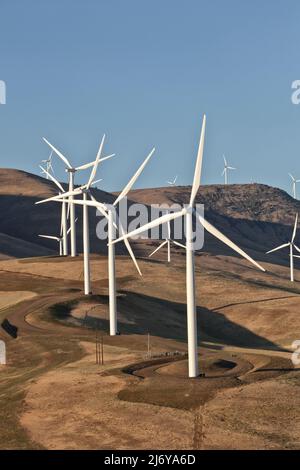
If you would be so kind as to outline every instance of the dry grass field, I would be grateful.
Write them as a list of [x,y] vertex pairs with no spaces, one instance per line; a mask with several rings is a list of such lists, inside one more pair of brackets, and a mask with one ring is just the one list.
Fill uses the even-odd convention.
[[[265,255],[267,250],[289,239],[294,218],[300,204],[281,190],[262,185],[201,186],[196,202],[205,204],[205,216],[267,269],[261,273],[207,234],[203,250],[196,253],[197,310],[200,378],[187,379],[185,257],[182,249],[172,246],[171,264],[166,263],[167,254],[164,248],[149,260],[148,255],[158,245],[156,241],[134,240],[132,246],[138,257],[143,276],[139,276],[121,243],[117,251],[117,267],[118,337],[108,336],[108,284],[106,243],[96,238],[97,215],[90,211],[91,243],[92,296],[83,296],[83,260],[81,255],[75,258],[55,256],[57,245],[38,237],[38,233],[55,234],[59,224],[59,207],[54,203],[47,206],[34,206],[35,201],[56,193],[50,181],[22,171],[0,169],[0,284],[0,323],[6,320],[18,330],[16,339],[0,327],[0,338],[6,340],[8,364],[0,367],[0,447],[4,449],[249,449],[298,449],[300,444],[299,407],[300,370],[291,362],[292,342],[299,339],[300,263],[295,259],[295,283],[290,283],[286,252]],[[184,203],[189,199],[190,187],[175,187],[137,190],[130,192],[131,200],[147,204]],[[104,365],[95,364],[95,334],[104,338]],[[96,189],[93,194],[99,201],[112,202],[116,196]],[[79,220],[77,226],[79,251],[82,232],[81,210],[76,210]],[[146,354],[150,337],[150,357]]]
[[[257,271],[239,258],[203,253],[196,257],[196,272],[199,338],[199,364],[203,377],[187,380],[185,293],[185,262],[180,250],[174,250],[171,265],[165,262],[165,252],[161,251],[156,260],[139,259],[143,277],[137,276],[128,257],[117,257],[118,303],[120,336],[108,337],[107,260],[105,256],[93,255],[93,295],[85,297],[82,292],[82,258],[69,259],[50,257],[0,261],[0,277],[2,289],[1,317],[18,327],[18,338],[13,340],[2,328],[0,335],[7,343],[8,365],[0,367],[0,442],[3,449],[47,448],[52,449],[142,449],[149,448],[172,449],[299,449],[299,399],[300,371],[291,363],[291,344],[297,337],[299,326],[300,272],[296,274],[297,283],[290,284],[286,267],[264,263],[266,274]],[[95,328],[104,336],[104,365],[95,365]],[[152,358],[146,358],[149,332]]]

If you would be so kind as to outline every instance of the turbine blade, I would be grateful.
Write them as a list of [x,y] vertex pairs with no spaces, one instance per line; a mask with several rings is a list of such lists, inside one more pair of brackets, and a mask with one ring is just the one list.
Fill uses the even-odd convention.
[[103,216],[107,219],[109,218],[107,213],[107,209],[106,206],[98,202],[95,198],[90,192],[89,194],[92,201],[93,202],[97,204],[96,207]]
[[102,162],[108,159],[115,157],[116,154],[114,153],[112,154],[111,154],[102,158],[100,158],[100,162]]
[[45,138],[43,136],[43,139],[50,147],[61,159],[67,166],[70,169],[72,169],[72,167],[68,159],[57,149]]
[[[142,276],[142,274],[136,259],[132,249],[129,242],[127,238],[125,238],[124,241],[124,243],[131,258],[140,276]],[[126,233],[122,225],[121,224],[120,219],[119,221],[119,225],[120,231],[122,236],[127,234]]]
[[225,244],[231,248],[242,256],[253,264],[261,270],[264,271],[266,270],[261,266],[247,254],[240,248],[211,224],[198,213],[197,214],[201,223],[207,231],[213,235]]
[[102,151],[105,139],[105,134],[104,134],[101,141],[97,154],[95,162],[91,172],[90,177],[87,184],[87,189],[89,189],[96,175]]
[[173,241],[171,242],[178,246],[184,249],[186,249],[186,246],[174,240],[170,240]]
[[296,215],[294,226],[292,237],[291,242],[293,242],[295,238],[296,234],[298,219],[298,212]]
[[41,235],[37,235],[42,238],[52,239],[58,241],[59,241],[59,238],[54,236]]
[[114,244],[124,240],[126,238],[134,237],[135,236],[159,225],[161,225],[169,221],[173,220],[186,214],[186,209],[184,209],[180,211],[175,213],[169,214],[164,215],[148,223],[141,227],[140,227],[125,235],[120,237],[120,238],[113,241],[112,244]]
[[292,174],[288,173],[292,180],[295,181],[295,179]]
[[155,148],[153,148],[144,161],[132,178],[130,180],[123,190],[119,195],[115,201],[114,201],[113,205],[117,205],[120,200],[124,198],[128,193],[142,172],[144,168],[153,154],[155,150]]
[[267,252],[265,253],[267,254],[271,253],[286,247],[290,245],[289,243],[285,243],[285,244],[279,246],[271,250],[270,250]]
[[227,167],[227,162],[224,154],[223,157],[223,158],[225,166]]
[[293,243],[294,248],[299,252],[300,252],[300,248],[298,246]]
[[80,166],[76,167],[75,168],[76,171],[84,170],[90,168],[95,164],[95,159],[94,161],[84,164]]
[[102,179],[97,179],[99,180],[94,180],[91,185],[93,186],[98,183],[104,180]]
[[[72,202],[73,204],[78,205],[84,206],[84,205],[98,209],[101,213],[101,214],[107,218],[108,218],[107,211],[107,209],[105,205],[95,200],[91,201],[87,200],[88,201],[84,201],[79,199],[74,199]],[[62,202],[62,199],[56,199],[57,202]]]
[[61,194],[36,202],[35,204],[40,204],[48,202],[62,200],[68,198],[69,196],[73,196],[80,195],[81,193],[81,191],[79,187],[77,190],[65,192]]
[[64,191],[64,190],[62,186],[54,176],[53,176],[45,169],[40,165],[38,166],[42,169],[43,173],[45,173],[56,185],[63,193]]
[[204,147],[205,134],[206,122],[206,115],[204,115],[203,119],[201,132],[199,144],[197,157],[194,175],[193,183],[192,188],[189,205],[192,206],[194,203],[194,201],[200,185],[201,177],[202,162]]
[[[84,170],[92,167],[95,163],[95,161],[93,161],[86,164],[84,164],[75,168],[76,172],[78,170]],[[102,158],[100,158],[100,162],[102,162],[115,156],[115,154],[111,154]]]
[[151,257],[157,252],[164,246],[169,242],[166,240],[158,246],[154,251],[149,254],[149,258]]

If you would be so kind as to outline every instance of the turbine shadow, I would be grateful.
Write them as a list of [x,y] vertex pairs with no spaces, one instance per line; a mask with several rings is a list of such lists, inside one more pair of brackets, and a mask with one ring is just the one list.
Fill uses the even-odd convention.
[[[126,291],[120,291],[120,296],[118,302],[118,329],[121,334],[149,334],[162,337],[187,342],[186,316],[186,304],[165,300],[158,298]],[[227,345],[250,348],[257,348],[283,351],[283,349],[275,343],[226,318],[222,313],[202,307],[197,307],[198,338],[199,344],[203,342],[213,341]],[[108,330],[109,326],[108,318],[97,318],[86,316],[84,325],[92,327],[96,326],[100,329]]]

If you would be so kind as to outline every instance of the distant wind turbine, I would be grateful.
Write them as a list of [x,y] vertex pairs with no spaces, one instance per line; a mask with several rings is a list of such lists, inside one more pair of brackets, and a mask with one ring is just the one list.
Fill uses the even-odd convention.
[[167,183],[171,186],[175,186],[178,176],[176,174],[176,176],[173,181],[167,181]]
[[169,264],[171,260],[171,243],[172,243],[180,247],[185,249],[186,248],[185,245],[182,244],[176,241],[171,239],[171,234],[170,221],[167,222],[168,230],[168,235],[166,239],[149,255],[149,259],[151,257],[162,248],[166,245],[168,250],[167,253],[167,260]]
[[[61,217],[61,235],[63,239],[63,255],[67,256],[68,254],[68,250],[67,231],[68,227],[67,226],[67,222],[69,210],[69,205],[68,208],[68,214],[67,211],[67,203],[64,199],[64,203],[62,204]],[[47,178],[48,179],[49,179],[57,186],[59,190],[59,194],[62,194],[66,192],[58,180],[45,169],[40,165],[43,174],[46,174]]]
[[[74,176],[77,171],[84,170],[92,167],[95,165],[95,161],[93,161],[78,167],[73,167],[68,159],[56,148],[45,138],[43,136],[43,139],[46,143],[56,154],[64,163],[66,166],[65,170],[69,175],[69,192],[74,192]],[[70,216],[71,236],[70,234],[71,240],[71,256],[75,257],[77,253],[76,246],[76,242],[75,211],[75,206],[73,202],[73,196],[70,196],[68,200],[70,209]],[[115,155],[113,154],[100,159],[100,163],[101,162]]]
[[[62,198],[62,202],[64,205],[66,198],[72,197],[73,204],[75,203],[73,198],[77,196],[82,196],[83,201],[87,201],[89,197],[92,201],[94,198],[90,191],[92,184],[100,180],[95,181],[95,178],[99,163],[104,160],[101,157],[105,138],[105,134],[104,134],[99,147],[95,161],[93,164],[90,176],[88,180],[87,184],[81,186],[72,191],[62,193],[58,196],[51,197],[44,200],[36,203],[37,204],[53,201],[57,201],[57,198]],[[83,249],[84,271],[84,289],[85,295],[91,294],[91,286],[90,263],[90,242],[89,221],[89,217],[88,206],[84,204],[83,209]]]
[[[45,235],[39,235],[39,237],[49,239],[56,240],[59,244],[59,255],[62,256],[63,256],[63,236],[61,232],[61,235],[59,237],[55,236]],[[69,235],[71,229],[70,227],[67,231],[67,235]],[[77,222],[77,219],[76,220]]]
[[296,180],[293,176],[293,175],[289,173],[290,178],[291,176],[292,182],[292,194],[294,199],[298,198],[297,197],[296,192],[296,183],[300,182],[300,179]]
[[52,165],[52,159],[53,151],[52,149],[50,155],[48,159],[43,159],[41,162],[44,164],[46,164],[46,171],[47,171],[46,175],[46,179],[49,179],[49,175],[52,171],[53,176],[55,174]]
[[224,174],[224,182],[226,186],[228,183],[228,173],[227,175],[228,170],[236,170],[236,168],[234,167],[229,166],[226,159],[224,155],[223,154],[224,164],[224,168],[222,173],[222,177]]
[[293,252],[293,248],[295,248],[300,254],[300,249],[294,242],[296,234],[298,219],[298,214],[296,214],[296,216],[291,241],[281,245],[273,249],[268,251],[266,254],[268,254],[276,251],[286,247],[289,247],[290,265],[290,278],[291,282],[294,282],[294,262],[293,258],[296,257],[300,257],[299,255],[294,255]]

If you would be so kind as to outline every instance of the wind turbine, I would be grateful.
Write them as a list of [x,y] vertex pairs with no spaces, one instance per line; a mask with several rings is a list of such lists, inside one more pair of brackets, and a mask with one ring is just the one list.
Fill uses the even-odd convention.
[[188,361],[189,377],[198,377],[198,360],[197,337],[197,326],[196,305],[195,282],[194,252],[193,237],[193,215],[197,216],[200,222],[206,230],[245,258],[263,271],[266,271],[262,267],[241,249],[207,221],[195,210],[194,205],[195,200],[200,184],[206,122],[206,118],[204,114],[194,175],[189,204],[182,210],[172,214],[164,215],[133,231],[124,235],[118,239],[113,241],[113,244],[144,232],[179,217],[185,217],[186,253],[186,284],[187,306],[187,325],[188,347]]
[[[74,177],[76,172],[78,171],[87,169],[91,167],[95,164],[95,160],[86,164],[76,167],[72,166],[69,160],[56,148],[45,138],[43,136],[43,139],[47,144],[56,154],[64,163],[66,166],[65,170],[69,175],[69,192],[72,192],[74,189]],[[70,217],[71,235],[71,256],[75,257],[77,253],[76,248],[76,240],[75,211],[75,207],[73,203],[73,196],[70,196],[69,199]],[[100,161],[110,158],[115,154],[104,157]]]
[[236,170],[236,168],[229,166],[226,159],[224,155],[223,154],[224,164],[224,168],[222,173],[222,177],[224,175],[225,186],[226,185],[228,184],[228,176],[227,171],[230,170]]
[[296,257],[298,258],[299,256],[293,254],[293,248],[297,249],[295,250],[299,252],[300,252],[300,249],[294,242],[296,234],[298,219],[298,214],[297,212],[295,219],[294,227],[292,235],[291,241],[281,245],[265,253],[267,254],[271,253],[286,247],[289,247],[290,267],[290,278],[291,282],[294,282],[294,262],[293,258]]
[[168,235],[166,239],[149,255],[149,259],[151,257],[162,248],[166,245],[167,245],[167,260],[169,264],[171,260],[171,243],[173,243],[178,246],[185,249],[186,247],[182,244],[176,241],[171,239],[171,234],[170,221],[167,222],[168,231]]
[[[43,238],[56,240],[59,244],[59,255],[62,256],[63,256],[63,236],[58,237],[54,236],[46,235],[37,235],[42,238]],[[67,231],[67,235],[69,235],[71,229],[69,228]],[[76,218],[76,220],[75,223],[77,220]]]
[[297,181],[293,176],[293,175],[289,173],[290,178],[291,176],[292,182],[292,190],[293,198],[295,199],[297,198],[296,193],[296,183],[300,182],[299,178]]
[[[105,138],[105,134],[104,134],[99,147],[96,158],[94,162],[90,176],[88,182],[84,185],[79,187],[72,191],[65,192],[57,196],[52,197],[38,202],[37,204],[53,201],[57,201],[57,200],[62,198],[62,204],[64,204],[65,198],[72,198],[74,203],[73,197],[80,195],[82,195],[83,201],[87,201],[89,196],[92,199],[94,199],[90,191],[91,184],[98,182],[100,180],[94,181],[98,167],[100,161],[104,143]],[[91,294],[91,287],[90,264],[90,246],[89,223],[88,205],[83,205],[83,248],[84,270],[84,291],[85,295]]]
[[54,171],[52,165],[52,160],[53,150],[52,150],[48,159],[43,159],[41,162],[45,164],[46,164],[46,171],[47,171],[46,175],[46,179],[49,179],[49,175],[51,171],[54,176]]
[[176,176],[173,181],[167,181],[167,183],[171,186],[175,186],[178,176]]
[[[67,206],[67,203],[65,199],[63,201],[61,213],[61,234],[63,242],[63,255],[66,256],[68,255],[68,244],[67,237],[68,239],[67,218],[68,218],[66,204]],[[47,178],[51,180],[58,187],[59,191],[59,195],[64,194],[65,194],[65,190],[64,189],[57,179],[46,170],[40,165],[40,167],[42,171],[42,173],[46,174]]]
[[[94,198],[91,200],[80,200],[74,199],[74,204],[80,205],[88,207],[93,207],[99,210],[102,215],[107,219],[108,223],[108,266],[109,288],[109,307],[110,329],[110,335],[113,336],[117,334],[117,313],[116,290],[116,280],[115,257],[115,248],[112,242],[114,241],[115,235],[114,231],[118,228],[115,218],[116,212],[116,207],[127,195],[140,175],[156,149],[153,148],[136,172],[118,196],[112,205],[105,204],[98,201]],[[128,252],[132,259],[139,274],[142,275],[134,254],[127,238],[125,238],[124,242]],[[119,229],[122,236],[124,236],[125,232],[119,219]],[[62,202],[61,196],[58,196],[52,199],[59,202]]]

